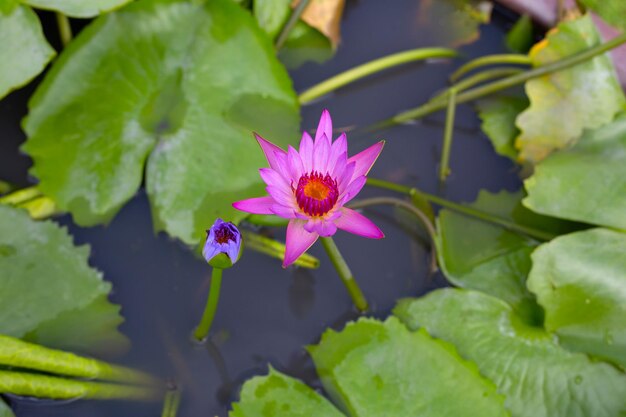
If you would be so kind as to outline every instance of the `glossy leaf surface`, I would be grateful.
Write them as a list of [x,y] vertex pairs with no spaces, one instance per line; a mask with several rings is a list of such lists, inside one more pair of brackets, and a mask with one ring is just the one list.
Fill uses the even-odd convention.
[[288,75],[275,57],[272,45],[248,12],[229,0],[198,2],[159,0],[139,0],[119,11],[99,17],[76,38],[63,53],[30,102],[30,112],[24,124],[29,139],[23,148],[34,158],[33,174],[40,179],[41,190],[56,201],[60,208],[71,212],[76,222],[84,226],[107,222],[135,193],[142,182],[144,171],[156,228],[190,243],[198,242],[217,216],[236,221],[244,215],[231,207],[231,202],[265,193],[257,169],[267,164],[251,133],[252,129],[280,146],[298,141],[298,108]]
[[528,288],[537,295],[538,301],[545,310],[545,326],[547,330],[557,334],[561,343],[570,349],[592,354],[613,361],[626,369],[626,234],[605,229],[597,228],[560,237],[539,247],[532,255],[533,265],[528,282]]
[[0,60],[0,99],[10,92],[26,84],[41,72],[56,53],[45,39],[39,19],[33,10],[26,6],[20,5],[0,9]]
[[407,299],[400,302],[393,312],[412,329],[424,328],[434,336],[454,344],[462,357],[476,363],[482,375],[496,383],[499,393],[505,396],[505,404],[513,417],[617,417],[626,410],[626,375],[609,364],[590,360],[586,355],[571,352],[557,344],[554,337],[542,328],[526,325],[505,302],[483,293],[459,289],[445,289],[436,291],[420,299]]

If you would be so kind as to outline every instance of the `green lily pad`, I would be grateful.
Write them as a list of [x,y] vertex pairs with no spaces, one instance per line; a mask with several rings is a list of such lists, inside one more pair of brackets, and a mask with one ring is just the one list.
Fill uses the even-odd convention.
[[578,0],[582,4],[603,18],[607,22],[621,29],[626,29],[626,3],[622,0]]
[[563,236],[541,246],[532,255],[533,265],[528,281],[528,288],[537,295],[538,300],[545,311],[545,326],[548,331],[557,333],[561,344],[570,349],[588,353],[613,361],[626,369],[626,234],[599,228]]
[[53,48],[49,45],[44,36],[41,25],[37,16],[28,6],[14,5],[0,11],[0,62],[0,99],[11,91],[28,83],[44,69],[47,64],[56,54]]
[[[618,112],[623,109],[626,101],[610,58],[605,54],[570,68],[530,80],[526,84],[526,92],[530,100],[530,107],[518,116],[517,125],[522,132],[515,142],[520,151],[520,160],[534,163],[539,162],[552,152],[572,144],[580,137],[584,129],[597,128],[611,121]],[[577,53],[601,43],[601,39],[590,16],[586,15],[576,19],[563,22],[548,33],[546,39],[535,45],[529,54],[535,66],[540,66]]]
[[516,53],[520,53],[527,54],[533,44],[533,23],[531,17],[524,13],[517,21],[507,34],[505,40],[506,45],[509,50]]
[[[456,286],[478,290],[502,299],[509,303],[529,323],[541,321],[542,313],[533,296],[526,288],[526,279],[531,267],[530,254],[540,242],[532,238],[506,229],[500,226],[467,216],[451,210],[444,209],[439,212],[437,223],[437,250],[439,263],[446,278]],[[569,230],[573,226],[557,220],[537,215],[521,206],[522,192],[511,193],[504,191],[494,194],[481,190],[476,201],[469,206],[498,217],[525,226],[532,227],[541,231],[558,234]]]
[[303,417],[345,417],[329,401],[300,381],[290,377],[270,368],[269,374],[265,376],[257,376],[247,381],[242,388],[239,402],[233,404],[233,410],[229,413],[229,417],[259,417],[278,416]]
[[50,10],[58,11],[70,17],[85,18],[93,17],[105,12],[108,12],[123,6],[133,0],[22,0],[26,3],[36,8]]
[[287,68],[294,69],[309,61],[319,63],[323,63],[332,57],[334,53],[331,41],[319,31],[311,27],[302,21],[298,21],[294,26],[285,43],[278,53],[278,56]]
[[0,400],[0,417],[15,417],[14,413],[12,411],[6,403],[1,399]]
[[459,289],[443,289],[434,292],[420,299],[405,299],[393,311],[410,329],[424,328],[433,336],[454,344],[462,357],[477,364],[481,374],[495,383],[499,393],[505,396],[505,405],[514,417],[616,417],[626,413],[626,375],[607,363],[592,361],[583,354],[570,352],[559,345],[545,329],[525,325],[506,302],[483,293]]
[[253,13],[260,27],[265,30],[271,39],[275,40],[279,34],[289,17],[292,11],[291,6],[292,0],[253,0]]
[[554,154],[536,166],[534,175],[525,181],[525,187],[529,196],[523,201],[524,205],[537,212],[563,218],[612,227],[626,230],[626,151],[626,117],[622,115],[610,124],[596,130],[586,132],[574,147]]
[[393,316],[384,322],[364,318],[355,323],[350,323],[339,334],[331,330],[325,332],[320,343],[309,348],[325,389],[337,404],[351,416],[367,417],[394,416],[427,416],[431,417],[450,416],[507,416],[502,397],[496,394],[494,385],[480,375],[475,365],[462,359],[451,345],[431,338],[425,331],[411,332]]
[[264,186],[256,169],[267,165],[251,133],[253,129],[280,146],[297,141],[299,118],[296,98],[286,71],[275,58],[272,45],[247,11],[229,0],[195,1],[139,0],[119,11],[98,17],[65,49],[29,103],[30,112],[23,124],[29,138],[23,148],[35,160],[31,173],[40,179],[41,192],[54,199],[60,209],[70,211],[78,225],[92,225],[109,221],[137,191],[146,172],[146,186],[150,198],[155,227],[189,243],[196,243],[204,237],[204,229],[218,217],[237,221],[246,215],[230,207],[233,201],[264,193]]
[[[52,222],[35,222],[22,210],[0,205],[0,306],[0,333],[16,337],[26,338],[51,347],[70,348],[94,351],[104,347],[95,345],[105,340],[126,345],[127,341],[115,328],[122,320],[118,313],[119,307],[109,303],[106,299],[112,285],[102,280],[101,273],[89,267],[87,260],[89,255],[89,247],[75,247],[66,231]],[[73,328],[74,323],[84,328]]]
[[513,160],[517,160],[518,152],[514,145],[516,139],[520,132],[515,125],[515,121],[517,117],[529,104],[528,99],[524,96],[520,97],[512,96],[497,96],[484,99],[477,102],[478,114],[482,122],[481,127],[492,143],[496,152]]

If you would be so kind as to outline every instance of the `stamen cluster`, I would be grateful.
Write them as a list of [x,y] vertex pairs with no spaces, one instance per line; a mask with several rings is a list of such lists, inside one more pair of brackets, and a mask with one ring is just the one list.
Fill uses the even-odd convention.
[[337,181],[328,174],[324,175],[316,171],[300,176],[295,194],[298,205],[303,212],[310,216],[317,217],[322,216],[329,212],[335,205],[339,196]]

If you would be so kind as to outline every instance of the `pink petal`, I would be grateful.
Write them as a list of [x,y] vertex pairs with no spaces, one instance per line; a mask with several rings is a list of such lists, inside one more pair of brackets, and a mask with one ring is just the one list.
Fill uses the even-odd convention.
[[343,194],[345,190],[352,180],[356,164],[355,162],[348,163],[343,170],[336,168],[334,176],[338,183],[338,190],[340,194]]
[[268,185],[282,188],[291,191],[291,188],[288,179],[284,178],[280,173],[270,168],[259,168],[259,173],[264,182]]
[[289,221],[286,234],[286,248],[285,257],[283,263],[283,267],[287,267],[291,264],[301,255],[313,245],[319,236],[317,233],[309,233],[304,229],[305,221],[294,219]]
[[329,172],[333,173],[338,165],[336,164],[343,162],[344,166],[347,159],[347,138],[345,133],[342,133],[332,144],[330,153],[329,160],[327,167]]
[[267,186],[266,191],[268,192],[275,202],[285,206],[292,207],[296,205],[295,197],[292,192],[288,191],[281,187],[271,186]]
[[285,151],[281,149],[281,148],[266,140],[259,135],[254,132],[254,135],[266,157],[267,160],[271,168],[276,169],[276,153],[281,154],[285,154]]
[[348,202],[354,198],[361,190],[364,186],[366,182],[366,176],[360,176],[350,183],[343,193],[339,196],[339,200],[338,205],[342,205]]
[[287,164],[293,179],[297,182],[304,172],[304,166],[301,158],[297,151],[291,146],[289,145],[287,155]]
[[314,147],[312,138],[307,132],[303,132],[302,138],[300,143],[299,152],[301,158],[304,166],[305,173],[309,173],[312,171],[313,159],[313,151]]
[[326,140],[330,143],[332,136],[332,120],[329,111],[326,109],[324,109],[320,118],[316,132],[315,139],[316,144],[320,138],[324,135],[326,136]]
[[312,233],[316,233],[323,237],[328,237],[333,235],[337,232],[337,227],[333,221],[329,221],[325,219],[310,219],[304,226],[305,230]]
[[363,237],[375,239],[380,239],[384,237],[383,233],[374,223],[364,216],[353,210],[345,207],[341,208],[342,216],[335,221],[336,226],[340,229]]
[[296,218],[296,213],[294,209],[293,208],[276,203],[276,204],[272,205],[271,209],[272,213],[280,217],[286,218],[288,219],[292,219]]
[[380,141],[361,152],[355,155],[348,159],[348,163],[352,162],[356,162],[356,167],[354,172],[353,177],[358,177],[363,175],[367,175],[373,165],[380,154],[383,148],[385,143],[384,141]]
[[312,169],[324,175],[328,172],[328,163],[330,155],[331,149],[330,140],[329,142],[324,134],[320,139],[321,140],[316,140],[314,144],[313,161],[313,165]]
[[273,198],[268,196],[253,198],[240,201],[233,203],[232,206],[238,210],[250,213],[257,214],[274,214],[270,209],[275,202]]

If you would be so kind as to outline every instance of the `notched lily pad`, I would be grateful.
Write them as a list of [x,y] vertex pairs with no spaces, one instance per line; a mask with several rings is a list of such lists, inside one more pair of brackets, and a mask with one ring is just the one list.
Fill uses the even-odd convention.
[[26,3],[36,8],[57,11],[71,17],[85,18],[94,17],[102,13],[110,11],[123,6],[133,0],[22,0]]
[[155,227],[192,244],[203,238],[206,227],[219,217],[236,221],[244,215],[230,207],[233,201],[263,193],[263,185],[256,170],[267,163],[251,135],[251,123],[265,117],[262,134],[280,146],[298,141],[298,105],[287,73],[277,60],[272,45],[248,13],[230,0],[217,0],[208,2],[153,0],[139,0],[116,12],[96,18],[63,52],[29,103],[30,112],[23,125],[29,137],[23,149],[35,160],[31,173],[39,178],[41,191],[54,199],[61,209],[70,211],[78,225],[91,225],[106,222],[136,193],[144,177],[151,204]]
[[590,360],[586,355],[570,352],[559,345],[553,336],[542,328],[526,325],[505,302],[480,292],[457,289],[444,289],[433,292],[423,298],[402,300],[393,311],[411,330],[424,328],[432,335],[453,344],[464,359],[475,362],[482,375],[495,383],[499,393],[505,397],[505,405],[514,417],[614,417],[622,415],[626,409],[626,375],[609,364]]
[[[530,80],[526,84],[526,92],[531,104],[529,108],[520,114],[517,119],[517,125],[522,132],[516,140],[516,147],[520,149],[520,161],[537,163],[554,151],[573,144],[581,135],[584,129],[597,128],[611,121],[617,113],[623,109],[626,101],[610,58],[604,54],[570,68]],[[561,23],[549,32],[546,38],[534,46],[529,54],[534,66],[541,66],[582,51],[601,43],[601,39],[590,16],[586,15],[579,18]]]
[[[107,297],[112,285],[102,280],[101,273],[89,267],[87,260],[89,253],[88,247],[75,247],[66,231],[50,221],[34,222],[25,211],[0,204],[0,306],[0,333],[33,341],[52,347],[101,352],[110,348],[117,350],[125,348],[129,342],[116,329],[123,319],[118,315],[119,307],[108,302]],[[107,344],[101,345],[104,340]]]
[[560,343],[572,350],[588,353],[616,363],[626,370],[626,234],[601,228],[597,228],[560,237],[539,247],[532,255],[533,265],[528,281],[528,288],[536,294],[539,302],[545,310],[545,326],[548,331],[555,332],[559,337]]

